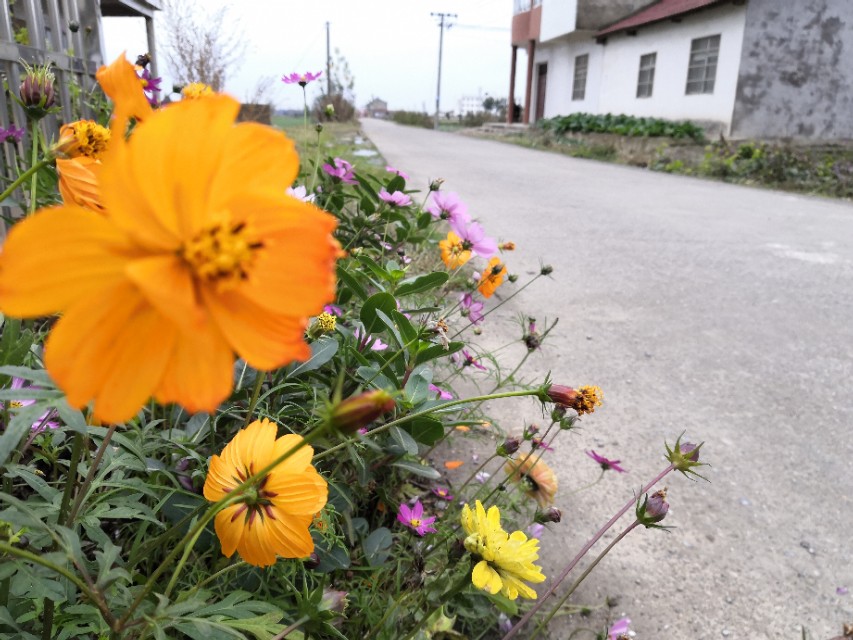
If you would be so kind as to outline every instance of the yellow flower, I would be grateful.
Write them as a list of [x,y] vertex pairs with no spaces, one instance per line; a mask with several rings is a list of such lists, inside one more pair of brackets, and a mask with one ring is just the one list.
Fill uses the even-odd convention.
[[462,239],[455,233],[449,232],[446,239],[440,241],[439,245],[441,252],[441,257],[446,266],[451,269],[455,269],[467,263],[471,258],[471,251],[464,248]]
[[111,134],[110,130],[90,120],[80,120],[62,126],[60,130],[60,138],[55,148],[57,152],[69,158],[74,158],[82,156],[95,160],[99,160],[107,148]]
[[81,120],[64,125],[60,130],[60,139],[53,149],[63,156],[56,159],[56,166],[59,177],[59,189],[65,205],[74,204],[97,211],[103,211],[98,184],[98,176],[100,169],[100,159],[107,150],[111,134],[110,130],[90,120]]
[[[303,558],[313,552],[314,546],[308,527],[327,502],[327,483],[311,464],[313,448],[304,446],[267,473],[259,482],[254,492],[247,493],[242,500],[228,506],[216,515],[214,525],[225,556],[230,558],[236,550],[248,564],[261,567],[275,564],[277,556],[285,558]],[[300,436],[290,434],[276,438],[277,426],[265,419],[253,423],[236,434],[219,455],[212,456],[204,488],[204,497],[212,502],[220,501],[250,476],[262,469],[303,441]]]
[[335,331],[336,327],[336,316],[324,311],[317,316],[316,321],[320,329],[324,333],[331,333]]
[[540,567],[534,564],[538,557],[538,540],[534,538],[529,539],[522,531],[516,531],[509,535],[500,525],[500,510],[494,505],[486,512],[481,502],[477,500],[473,511],[468,505],[464,505],[461,516],[461,523],[466,535],[464,547],[481,560],[474,567],[472,574],[473,585],[492,594],[500,593],[513,601],[520,596],[529,599],[537,599],[537,593],[524,582],[541,583],[546,579]]
[[526,494],[535,499],[542,508],[552,504],[558,487],[558,481],[552,469],[542,461],[539,454],[528,453],[520,454],[515,460],[509,459],[505,465],[505,471],[512,481],[521,483]]
[[573,406],[579,415],[583,415],[587,413],[593,413],[596,407],[601,406],[603,401],[603,393],[599,386],[582,386],[578,388],[579,396]]
[[62,313],[44,348],[46,368],[73,406],[81,407],[94,400],[95,419],[111,423],[129,420],[152,395],[162,403],[179,402],[190,411],[213,411],[231,393],[234,352],[257,369],[270,370],[311,355],[303,336],[308,317],[319,312],[335,295],[334,264],[339,247],[332,237],[336,219],[317,208],[284,195],[299,170],[293,143],[281,132],[254,123],[234,124],[240,104],[231,98],[218,95],[171,105],[138,124],[129,141],[115,134],[98,173],[103,215],[71,204],[39,212],[13,227],[0,254],[0,310],[10,316],[31,317]]
[[507,273],[506,267],[498,257],[492,257],[482,274],[479,282],[478,289],[483,296],[487,298],[491,297],[499,286],[501,285]]
[[198,82],[187,84],[181,91],[183,98],[188,99],[195,99],[208,96],[215,95],[215,93],[209,85]]

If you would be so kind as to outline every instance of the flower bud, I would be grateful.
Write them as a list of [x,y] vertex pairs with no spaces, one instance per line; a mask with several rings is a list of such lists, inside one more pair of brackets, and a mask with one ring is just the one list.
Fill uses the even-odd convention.
[[519,277],[517,274],[508,274],[507,278],[509,282],[514,283],[518,281]]
[[322,597],[318,607],[318,611],[328,611],[341,614],[344,612],[347,604],[347,592],[328,589],[323,591]]
[[534,517],[535,522],[542,524],[551,523],[557,523],[561,522],[562,514],[560,510],[554,507],[550,507],[543,511],[537,511]]
[[307,333],[310,338],[315,339],[319,338],[323,334],[333,333],[336,328],[336,317],[333,315],[324,311],[318,315],[314,321],[309,327]]
[[68,25],[69,30],[73,33],[77,33],[79,31],[80,27],[80,26],[79,22],[75,21],[70,21]]
[[393,410],[396,404],[390,394],[384,390],[372,390],[346,399],[333,406],[328,416],[328,421],[332,427],[345,433],[350,434],[357,432],[359,428],[365,427],[384,414]]
[[317,123],[315,126],[315,130],[317,133],[321,133],[323,130],[324,129],[322,124],[321,123]]
[[477,326],[475,326],[473,330],[473,333],[476,335],[480,335],[483,333],[483,329],[481,327]]
[[550,265],[543,265],[540,270],[540,274],[544,276],[550,275],[553,271],[553,267]]
[[646,495],[642,503],[638,502],[636,510],[636,516],[638,521],[644,526],[648,528],[652,527],[665,518],[669,508],[669,503],[666,501],[667,489],[665,488],[656,492],[650,497]]
[[595,408],[602,404],[603,394],[600,388],[596,386],[583,386],[576,390],[571,387],[560,385],[551,385],[546,392],[548,398],[555,403],[573,409],[580,415],[594,412]]
[[32,67],[25,65],[25,76],[20,86],[19,93],[21,101],[31,117],[38,118],[44,117],[46,113],[55,103],[55,76],[50,70],[50,64]]
[[442,178],[436,178],[430,182],[429,191],[439,191],[441,187],[445,180]]
[[521,441],[515,437],[510,437],[505,439],[505,441],[498,446],[496,451],[497,455],[505,457],[512,455],[519,449]]
[[334,116],[335,114],[335,108],[333,104],[327,104],[325,107],[325,115],[330,118]]
[[303,562],[304,568],[311,570],[318,568],[321,564],[318,556],[316,553],[311,553]]
[[547,389],[547,394],[551,401],[558,405],[570,407],[574,404],[579,394],[574,388],[563,385],[552,385]]
[[523,435],[524,440],[530,440],[534,436],[539,433],[540,430],[538,426],[533,423],[525,428]]
[[694,470],[698,467],[706,464],[699,462],[699,452],[704,443],[697,445],[687,442],[681,444],[681,435],[671,449],[668,444],[666,447],[667,453],[666,457],[670,462],[674,469],[685,475],[690,474],[703,477]]

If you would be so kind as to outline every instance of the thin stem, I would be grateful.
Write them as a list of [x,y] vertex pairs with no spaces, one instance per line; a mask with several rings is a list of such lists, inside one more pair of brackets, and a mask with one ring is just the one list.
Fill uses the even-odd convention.
[[81,433],[75,432],[73,442],[69,468],[64,491],[61,503],[57,522],[61,524],[65,522],[65,520],[76,479],[77,471],[82,452],[84,438]]
[[0,203],[12,195],[14,191],[42,168],[50,164],[53,161],[49,159],[43,159],[32,166],[22,174],[5,190],[0,195]]
[[[508,640],[516,635],[520,630],[554,593],[559,586],[578,563],[591,548],[635,503],[633,496],[604,526],[599,529],[596,533],[584,546],[562,572],[559,577],[546,592],[542,598],[522,617],[501,640]],[[674,465],[671,464],[640,490],[640,495],[644,494],[660,481],[674,469]]]
[[287,635],[294,631],[299,627],[310,619],[309,616],[303,616],[295,622],[287,627],[281,632],[275,636],[274,636],[272,640],[282,640],[287,637]]
[[[483,319],[490,314],[498,309],[502,306],[507,303],[524,290],[531,285],[543,275],[540,273],[533,278],[514,292],[510,296],[503,300],[497,305],[491,308],[484,313],[482,317]],[[470,323],[458,331],[450,338],[451,341],[476,323],[468,322]]]
[[67,525],[70,526],[74,521],[90,487],[108,445],[118,425],[112,424],[108,429],[102,442],[97,451],[88,471],[87,476],[80,488],[68,518]]
[[490,462],[500,455],[496,453],[493,454],[475,469],[465,481],[456,491],[461,495],[465,488],[471,483],[478,473],[484,469]]
[[625,537],[640,524],[638,519],[636,520],[623,531],[599,554],[570,587],[557,604],[543,621],[538,624],[531,637],[532,640],[545,628],[560,609],[583,581],[606,555]]
[[421,619],[420,624],[416,624],[414,628],[402,639],[404,640],[411,640],[428,620],[436,610],[443,606],[446,602],[450,601],[453,597],[465,588],[471,582],[471,572],[470,568],[460,576],[460,578],[442,598],[438,604],[426,612]]
[[[37,120],[33,120],[31,124],[32,149],[31,160],[31,167],[37,166],[39,133],[38,122]],[[34,213],[36,208],[37,188],[37,171],[31,173],[30,198],[29,214]]]
[[249,424],[258,402],[265,378],[265,373],[256,370],[256,379],[246,416],[243,427],[245,429]]
[[375,636],[380,631],[391,615],[398,607],[402,605],[404,601],[408,599],[415,592],[404,592],[400,598],[394,601],[392,605],[388,608],[383,616],[380,620],[368,633],[364,638],[364,640],[369,640]]

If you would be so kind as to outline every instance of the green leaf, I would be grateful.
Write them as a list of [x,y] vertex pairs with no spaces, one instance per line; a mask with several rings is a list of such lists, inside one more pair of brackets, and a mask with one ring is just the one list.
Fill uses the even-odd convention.
[[406,183],[404,178],[400,175],[396,175],[387,183],[386,189],[389,193],[393,193],[395,191],[404,191]]
[[366,559],[369,565],[375,567],[383,565],[388,560],[393,542],[393,538],[390,530],[384,527],[380,527],[372,532],[365,540],[362,546]]
[[443,345],[438,345],[427,343],[422,343],[421,347],[416,355],[414,362],[416,365],[420,365],[431,360],[444,356],[448,356],[461,350],[466,345],[462,342],[450,342],[446,350]]
[[350,291],[364,301],[368,298],[368,294],[366,290],[356,278],[346,270],[343,266],[339,264],[336,271],[339,280],[343,282]]
[[311,355],[309,359],[295,366],[286,376],[288,378],[293,378],[310,371],[316,370],[331,360],[337,352],[339,347],[339,343],[336,339],[329,337],[322,337],[310,345],[311,351]]
[[400,428],[409,433],[416,441],[429,446],[433,445],[444,436],[444,425],[440,419],[430,416],[423,416],[403,424]]
[[405,396],[414,407],[429,399],[429,385],[432,380],[432,371],[428,369],[422,369],[412,374],[409,378],[404,388]]
[[445,284],[449,278],[448,272],[433,272],[404,280],[400,283],[395,292],[397,296],[401,297],[418,293],[422,293],[441,286]]
[[399,460],[391,463],[391,466],[397,467],[415,475],[434,480],[437,480],[441,478],[441,474],[432,467],[414,462],[409,460]]
[[395,297],[388,293],[380,292],[367,299],[362,308],[360,314],[360,318],[367,334],[371,334],[382,330],[383,322],[376,313],[376,310],[381,310],[387,316],[398,309]]
[[356,373],[361,379],[375,388],[379,389],[383,389],[391,393],[398,391],[398,386],[387,377],[379,372],[379,367],[375,365],[370,366],[362,366],[357,369]]
[[394,426],[389,431],[389,435],[393,443],[403,452],[410,455],[416,455],[418,452],[418,445],[411,435],[399,427]]
[[393,282],[392,276],[382,267],[372,259],[365,255],[359,255],[356,260],[360,263],[377,278],[382,281]]
[[[5,465],[12,451],[16,450],[24,437],[29,434],[33,424],[37,422],[47,409],[44,403],[37,402],[31,405],[23,407],[9,422],[8,426],[0,436],[0,467]],[[16,367],[3,367],[3,369],[13,369]]]
[[394,311],[391,315],[391,318],[398,329],[405,344],[412,343],[410,348],[416,348],[416,343],[414,342],[418,336],[418,332],[406,316],[398,311]]

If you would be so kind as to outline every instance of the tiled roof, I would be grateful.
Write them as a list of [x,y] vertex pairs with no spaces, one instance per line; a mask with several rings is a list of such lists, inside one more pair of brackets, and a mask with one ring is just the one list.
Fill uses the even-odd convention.
[[598,37],[668,19],[722,2],[724,0],[658,0],[658,1],[603,29],[597,33]]

